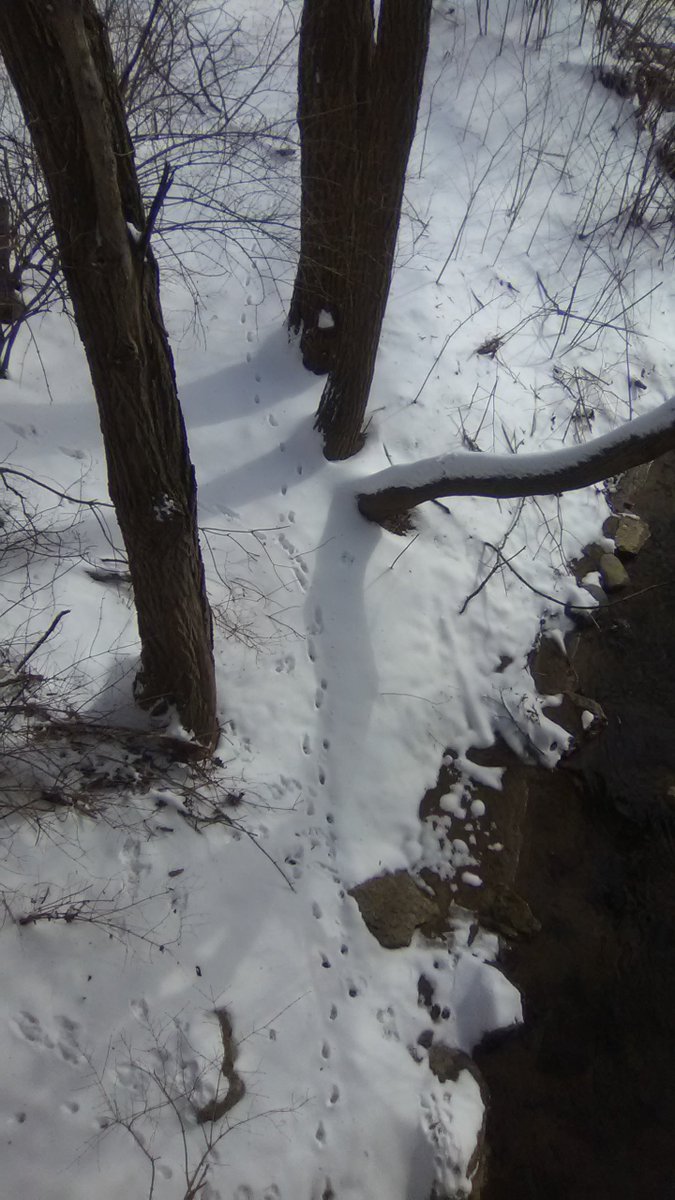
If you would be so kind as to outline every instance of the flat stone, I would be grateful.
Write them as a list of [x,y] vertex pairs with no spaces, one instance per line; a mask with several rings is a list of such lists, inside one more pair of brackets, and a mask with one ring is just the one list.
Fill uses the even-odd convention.
[[605,525],[605,532],[614,539],[617,554],[622,557],[631,558],[636,556],[651,536],[650,528],[638,515],[627,513],[621,513],[609,518]]
[[405,870],[377,876],[351,889],[349,894],[356,900],[367,928],[383,947],[393,949],[409,946],[416,928],[439,916],[439,907],[434,897],[426,894]]
[[599,564],[599,568],[603,586],[606,592],[612,592],[620,590],[626,587],[630,582],[628,574],[620,559],[613,554],[607,553],[602,556]]

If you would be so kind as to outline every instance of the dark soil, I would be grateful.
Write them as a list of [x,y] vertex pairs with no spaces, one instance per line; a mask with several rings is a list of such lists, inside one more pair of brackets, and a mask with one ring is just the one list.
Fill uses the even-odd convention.
[[606,727],[556,771],[512,767],[517,786],[518,837],[513,833],[510,885],[542,925],[532,936],[508,941],[502,966],[523,995],[525,1022],[521,1030],[482,1046],[475,1057],[489,1089],[487,1181],[480,1200],[675,1200],[675,456],[655,463],[634,507],[651,527],[652,539],[628,567],[633,595],[605,608],[572,644],[573,690],[600,702],[607,718]]

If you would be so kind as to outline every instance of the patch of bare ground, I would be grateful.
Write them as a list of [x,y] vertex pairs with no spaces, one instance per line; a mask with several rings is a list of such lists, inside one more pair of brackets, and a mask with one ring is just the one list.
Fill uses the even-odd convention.
[[655,463],[636,496],[624,493],[616,506],[639,513],[652,531],[636,557],[623,553],[628,578],[619,602],[602,607],[583,631],[569,640],[569,663],[546,644],[532,665],[541,692],[567,692],[569,719],[580,709],[595,718],[595,732],[555,772],[506,761],[505,790],[488,798],[491,836],[505,844],[495,877],[488,866],[483,898],[472,903],[480,921],[490,923],[490,894],[515,897],[515,910],[531,914],[534,923],[522,930],[492,921],[503,938],[503,969],[523,994],[524,1026],[488,1040],[474,1055],[489,1092],[487,1131],[487,1177],[480,1200],[587,1200],[675,1196],[673,1061],[675,1057],[675,702],[675,456]]

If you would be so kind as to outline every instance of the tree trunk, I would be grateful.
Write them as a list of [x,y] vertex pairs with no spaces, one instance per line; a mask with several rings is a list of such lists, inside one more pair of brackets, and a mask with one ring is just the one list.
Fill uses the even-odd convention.
[[358,495],[358,509],[367,519],[386,525],[400,525],[401,519],[415,506],[440,497],[473,496],[504,498],[558,494],[600,482],[675,449],[675,396],[654,411],[584,445],[561,449],[550,454],[512,455],[505,456],[470,453],[458,453],[384,470],[368,481],[368,491]]
[[177,393],[173,361],[160,308],[158,270],[144,232],[145,220],[130,143],[105,31],[92,0],[6,0],[0,6],[0,49],[26,117],[46,182],[58,245],[79,332],[87,355],[98,406],[108,468],[109,487],[128,554],[142,648],[137,693],[145,705],[175,704],[182,723],[208,749],[215,747],[217,728],[211,618],[198,539],[196,485]]
[[407,165],[416,125],[428,45],[431,0],[381,0],[376,42],[372,50],[365,96],[358,109],[359,127],[355,141],[356,176],[347,243],[349,249],[337,323],[338,338],[334,361],[317,413],[316,426],[324,436],[324,451],[328,459],[344,459],[356,453],[364,441],[362,429],[391,280]]
[[290,329],[300,334],[304,366],[318,374],[326,373],[332,365],[342,304],[341,297],[348,268],[350,234],[355,198],[357,135],[373,44],[372,0],[305,0],[300,29],[298,87],[298,120],[301,144],[301,237],[300,256],[288,321]]

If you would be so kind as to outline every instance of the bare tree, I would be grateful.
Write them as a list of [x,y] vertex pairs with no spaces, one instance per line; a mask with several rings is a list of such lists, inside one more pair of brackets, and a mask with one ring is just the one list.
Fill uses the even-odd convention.
[[[255,35],[224,10],[219,0],[99,0],[97,6],[108,34],[129,131],[134,147],[139,185],[146,208],[151,205],[167,158],[175,172],[175,182],[155,224],[153,250],[164,275],[177,274],[193,300],[195,317],[199,308],[199,274],[227,274],[239,264],[255,270],[277,244],[290,247],[296,225],[286,158],[294,152],[287,142],[293,123],[290,108],[268,118],[260,95],[287,54],[295,33],[286,20],[284,4],[259,23]],[[9,200],[12,222],[13,269],[22,286],[24,306],[20,315],[0,323],[0,377],[7,374],[12,348],[21,326],[46,310],[70,310],[53,231],[46,190],[20,107],[0,64],[0,194]]]
[[369,520],[400,528],[408,512],[419,504],[442,497],[471,496],[506,498],[562,493],[600,482],[675,449],[675,396],[654,411],[581,446],[563,448],[550,454],[512,455],[507,456],[462,452],[386,469],[368,480],[367,490],[358,495],[358,509]]
[[323,435],[326,458],[343,459],[357,452],[363,442],[363,423],[390,285],[408,159],[415,130],[428,43],[431,0],[381,0],[376,29],[371,0],[347,0],[339,6],[332,0],[305,0],[301,33],[299,97],[303,189],[301,254],[289,319],[291,329],[302,332],[303,359],[311,369],[330,371],[315,423]]
[[0,8],[0,50],[24,112],[46,184],[57,245],[78,328],[87,355],[99,411],[108,468],[109,487],[128,554],[142,648],[137,694],[146,705],[175,704],[182,722],[208,750],[216,744],[217,728],[211,618],[198,539],[196,485],[177,393],[173,361],[160,307],[158,271],[150,245],[151,223],[144,214],[130,140],[105,29],[92,0],[12,0]]

